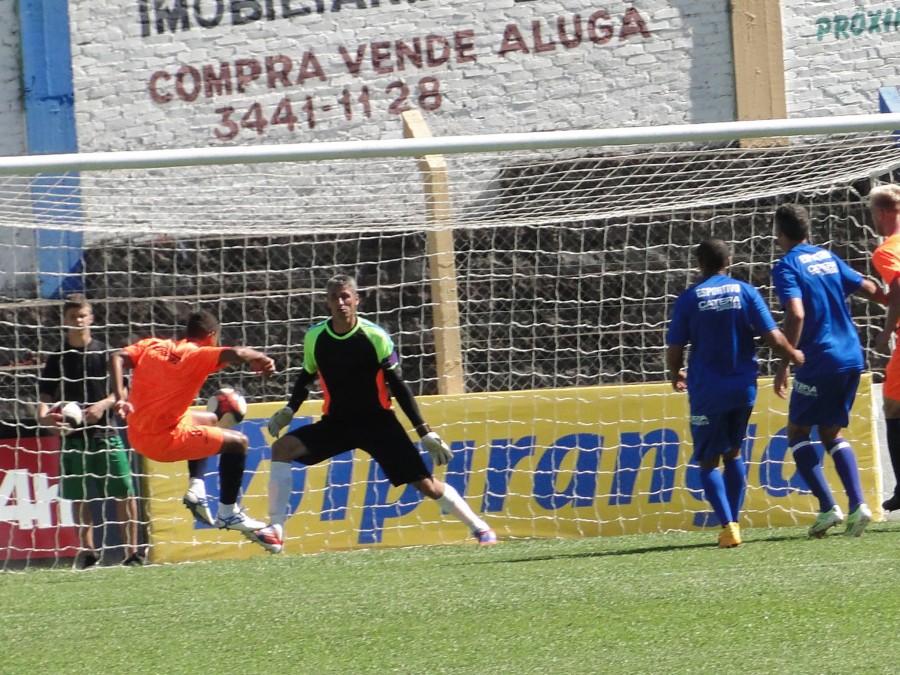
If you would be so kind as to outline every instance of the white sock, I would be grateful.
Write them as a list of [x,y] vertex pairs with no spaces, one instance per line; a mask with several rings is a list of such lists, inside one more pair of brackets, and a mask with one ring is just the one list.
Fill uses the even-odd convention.
[[270,465],[270,477],[268,486],[269,496],[269,515],[271,524],[277,526],[279,533],[283,533],[283,527],[286,517],[286,513],[292,490],[292,478],[291,474],[292,466],[291,462],[282,462],[272,461]]
[[436,500],[443,510],[454,515],[467,525],[472,532],[476,531],[490,528],[482,519],[478,517],[461,496],[455,488],[448,484],[445,484],[444,493]]
[[224,519],[234,515],[238,509],[237,504],[224,504],[219,501],[217,509],[217,517]]
[[196,478],[189,478],[189,491],[201,499],[206,498],[205,482],[203,480]]

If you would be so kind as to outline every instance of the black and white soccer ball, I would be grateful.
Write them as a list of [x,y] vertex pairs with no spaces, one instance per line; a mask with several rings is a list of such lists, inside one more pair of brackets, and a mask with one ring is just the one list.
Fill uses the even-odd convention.
[[52,405],[49,412],[55,414],[62,414],[63,422],[68,426],[59,428],[61,435],[68,435],[74,432],[83,426],[84,422],[84,416],[83,411],[79,404],[75,402],[60,401]]
[[207,401],[207,410],[215,414],[218,420],[217,427],[231,429],[241,423],[247,413],[247,403],[245,397],[235,389],[228,387],[224,387],[215,392]]

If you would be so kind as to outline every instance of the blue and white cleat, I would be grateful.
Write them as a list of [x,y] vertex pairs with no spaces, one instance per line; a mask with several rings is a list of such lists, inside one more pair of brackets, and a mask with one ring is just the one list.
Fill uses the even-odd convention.
[[241,532],[245,534],[250,534],[265,527],[265,523],[261,521],[257,521],[247,516],[244,510],[240,509],[230,516],[223,518],[220,514],[215,521],[215,525],[220,529],[227,529]]

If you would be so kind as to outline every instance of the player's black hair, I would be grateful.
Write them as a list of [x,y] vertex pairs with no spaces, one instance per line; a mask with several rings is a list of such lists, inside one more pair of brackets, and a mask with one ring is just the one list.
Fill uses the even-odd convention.
[[207,311],[198,311],[189,316],[186,323],[185,336],[189,339],[201,339],[218,331],[219,327],[218,319],[214,315]]
[[730,251],[727,244],[721,239],[712,237],[706,239],[696,246],[695,252],[699,266],[702,272],[707,275],[714,274],[727,267],[730,256]]
[[779,232],[783,233],[791,242],[800,242],[809,238],[809,214],[806,208],[798,204],[783,204],[775,210],[775,222]]

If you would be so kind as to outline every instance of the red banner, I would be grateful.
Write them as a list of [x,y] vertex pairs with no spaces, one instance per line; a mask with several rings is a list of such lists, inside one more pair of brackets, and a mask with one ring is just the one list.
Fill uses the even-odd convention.
[[59,499],[59,440],[53,437],[0,439],[0,546],[5,560],[63,557],[74,557],[78,552],[78,532],[74,523],[71,502]]

